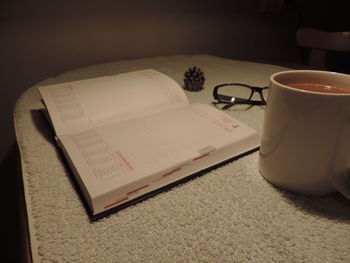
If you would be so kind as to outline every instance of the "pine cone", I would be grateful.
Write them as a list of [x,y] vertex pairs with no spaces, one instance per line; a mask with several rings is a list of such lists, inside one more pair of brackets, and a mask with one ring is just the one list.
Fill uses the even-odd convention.
[[205,80],[204,74],[199,68],[195,66],[196,67],[190,68],[185,72],[184,77],[184,89],[191,91],[199,91],[203,89],[203,87]]

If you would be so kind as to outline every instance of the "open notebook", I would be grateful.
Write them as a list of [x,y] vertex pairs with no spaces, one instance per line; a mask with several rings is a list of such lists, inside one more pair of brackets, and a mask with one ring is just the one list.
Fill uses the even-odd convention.
[[39,87],[39,91],[56,134],[57,142],[68,162],[87,206],[90,217],[94,220],[132,204],[190,178],[221,163],[258,148],[259,140],[256,131],[223,112],[205,104],[190,104],[181,87],[172,79],[157,71],[149,69],[129,73]]

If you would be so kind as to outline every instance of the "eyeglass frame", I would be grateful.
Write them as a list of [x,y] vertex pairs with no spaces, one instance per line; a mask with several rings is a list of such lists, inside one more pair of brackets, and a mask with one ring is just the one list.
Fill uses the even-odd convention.
[[[214,87],[213,91],[213,95],[214,99],[218,101],[217,103],[223,103],[227,104],[221,109],[227,109],[235,105],[235,104],[239,104],[260,105],[266,105],[266,101],[263,96],[262,91],[270,87],[266,86],[264,87],[260,87],[252,86],[246,84],[240,83],[224,83],[226,84],[221,84]],[[232,85],[245,87],[250,89],[251,91],[249,98],[245,99],[241,98],[218,94],[218,89],[225,86],[234,86]],[[262,101],[252,100],[251,99],[256,91],[259,95]],[[225,97],[226,99],[224,102],[220,97],[223,98]]]

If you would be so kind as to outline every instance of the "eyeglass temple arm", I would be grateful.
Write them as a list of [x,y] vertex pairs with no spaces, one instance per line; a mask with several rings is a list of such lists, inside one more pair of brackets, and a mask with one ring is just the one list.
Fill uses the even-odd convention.
[[226,103],[234,104],[247,103],[247,102],[251,101],[252,94],[248,99],[242,98],[229,96],[218,94],[217,97],[218,100],[225,100],[228,102]]
[[241,104],[254,105],[266,105],[266,102],[264,101],[258,101],[243,99],[239,98],[235,98],[237,99],[233,102],[231,102],[222,107],[223,110],[225,110],[237,104]]
[[232,99],[233,97],[225,95],[217,94],[216,97],[214,95],[215,99],[219,100],[223,100],[232,101]]

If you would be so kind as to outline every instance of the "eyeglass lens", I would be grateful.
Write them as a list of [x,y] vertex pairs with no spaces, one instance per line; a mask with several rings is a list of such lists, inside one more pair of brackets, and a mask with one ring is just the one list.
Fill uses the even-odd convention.
[[220,96],[220,100],[223,102],[232,102],[231,99],[232,98],[236,98],[249,99],[252,93],[252,91],[250,88],[239,85],[228,85],[226,86],[220,87],[218,91],[218,94],[223,96]]
[[[260,98],[259,94],[253,94],[253,98],[252,95],[252,90],[248,87],[240,85],[232,84],[234,85],[229,85],[223,86],[218,89],[219,99],[223,102],[232,102],[231,98],[235,98],[250,99],[260,99]],[[256,93],[258,92],[253,92]]]

